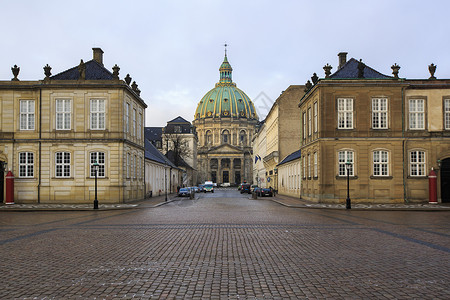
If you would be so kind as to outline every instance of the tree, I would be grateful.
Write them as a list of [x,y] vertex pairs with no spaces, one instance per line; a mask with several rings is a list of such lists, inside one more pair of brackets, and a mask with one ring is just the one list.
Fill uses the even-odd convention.
[[172,151],[173,153],[173,157],[174,161],[173,162],[176,166],[180,166],[181,160],[179,159],[183,159],[183,160],[192,156],[192,149],[190,148],[188,140],[181,134],[173,133],[163,133],[163,141],[164,145],[163,146],[167,152]]

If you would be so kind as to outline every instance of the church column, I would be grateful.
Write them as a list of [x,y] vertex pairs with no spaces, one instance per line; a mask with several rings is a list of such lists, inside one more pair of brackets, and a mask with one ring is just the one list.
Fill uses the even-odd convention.
[[234,157],[232,158],[230,158],[230,170],[229,181],[231,184],[235,183],[235,178],[234,161]]

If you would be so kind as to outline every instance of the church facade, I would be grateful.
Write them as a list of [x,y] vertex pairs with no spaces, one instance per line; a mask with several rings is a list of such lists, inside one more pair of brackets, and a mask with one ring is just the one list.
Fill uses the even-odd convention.
[[220,74],[220,79],[213,89],[206,93],[198,104],[194,117],[193,125],[196,129],[198,137],[197,157],[198,183],[210,180],[218,184],[231,185],[246,181],[252,182],[252,150],[251,143],[258,121],[258,117],[254,106],[251,100],[242,90],[238,89],[232,79],[232,69],[225,52],[225,58],[219,70]]

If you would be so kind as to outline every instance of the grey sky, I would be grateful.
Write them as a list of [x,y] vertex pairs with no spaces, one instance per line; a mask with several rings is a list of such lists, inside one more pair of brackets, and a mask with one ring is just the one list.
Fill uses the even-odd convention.
[[328,62],[336,70],[338,63],[337,52],[348,51],[348,58],[362,59],[366,64],[387,75],[391,75],[390,65],[397,63],[401,66],[400,76],[410,78],[429,78],[428,64],[437,64],[436,78],[450,78],[449,1],[344,1],[233,1],[101,1],[97,0],[81,1],[2,1],[0,23],[2,30],[2,54],[0,58],[0,80],[9,80],[13,77],[10,68],[15,64],[21,67],[19,80],[43,79],[43,66],[48,63],[55,74],[77,65],[81,58],[85,61],[92,59],[92,47],[101,47],[104,52],[104,64],[109,70],[116,62],[120,67],[120,78],[129,73],[139,86],[141,96],[148,104],[146,126],[164,126],[166,122],[180,115],[191,122],[197,105],[206,92],[210,90],[219,79],[219,68],[224,56],[224,43],[228,43],[228,59],[233,68],[233,80],[255,103],[262,119],[267,112],[257,97],[262,92],[273,101],[291,84],[304,84],[314,72],[323,77],[323,66]]

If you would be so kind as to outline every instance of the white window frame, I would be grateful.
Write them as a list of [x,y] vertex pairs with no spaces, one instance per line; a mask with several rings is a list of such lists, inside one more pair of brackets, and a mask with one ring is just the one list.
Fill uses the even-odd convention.
[[313,155],[314,159],[314,174],[313,174],[316,179],[318,176],[318,153],[316,152],[315,151]]
[[138,156],[134,155],[133,168],[133,178],[136,179],[137,177],[137,157]]
[[426,176],[426,152],[422,150],[412,150],[414,151],[410,151],[409,159],[410,165],[410,176],[418,177],[422,177]]
[[308,178],[311,178],[311,159],[310,154],[307,155],[308,171]]
[[71,153],[69,152],[61,151],[55,153],[55,177],[60,178],[70,178],[71,172]]
[[424,130],[425,128],[425,99],[409,99],[408,104],[409,102],[409,129],[412,130]]
[[32,152],[19,152],[19,178],[33,178],[34,176],[34,153]]
[[55,103],[56,121],[56,130],[71,130],[71,120],[72,104],[72,100],[70,99],[56,99]]
[[372,152],[373,176],[378,177],[385,177],[389,176],[389,151],[385,150],[375,150]]
[[379,97],[377,98],[372,98],[372,128],[375,129],[388,129],[388,99],[386,98]]
[[353,119],[353,98],[339,98],[337,99],[338,121],[338,129],[352,129],[354,128]]
[[311,136],[312,134],[312,110],[310,106],[307,111],[308,115],[308,136]]
[[137,137],[139,139],[141,139],[142,127],[142,113],[140,110],[138,117],[138,122]]
[[349,176],[354,176],[355,174],[355,151],[351,150],[341,150],[339,151],[338,152],[338,176],[342,177],[346,177],[347,175],[347,170],[346,165],[348,161],[350,163],[350,167],[348,171],[349,172]]
[[450,98],[446,98],[448,99],[444,99],[444,130],[450,130]]
[[35,128],[35,100],[21,100],[19,101],[20,111],[20,130],[34,130]]
[[90,99],[90,129],[93,130],[105,130],[106,116],[106,103],[105,99]]
[[95,178],[95,171],[93,167],[94,163],[97,163],[99,167],[98,166],[97,177],[100,178],[105,178],[106,175],[105,168],[106,155],[105,152],[97,151],[99,152],[90,152],[90,178]]
[[304,156],[302,157],[303,163],[303,178],[306,178],[307,173],[306,172],[306,157]]
[[306,139],[307,136],[306,131],[307,133],[306,124],[307,124],[306,121],[306,112],[304,112],[302,113],[303,125],[303,139]]
[[137,127],[136,125],[137,119],[136,121],[137,117],[137,112],[135,108],[133,108],[133,116],[132,114],[133,120],[132,119],[133,123],[133,133],[132,131],[133,136],[137,136],[136,131]]
[[126,102],[125,105],[125,133],[129,133],[130,132],[129,121],[130,105],[130,103]]
[[126,178],[130,178],[130,153],[127,153],[126,162]]
[[314,132],[318,132],[318,102],[316,102],[318,101],[314,102],[313,106],[314,112],[313,110],[314,117],[313,115],[314,121]]

